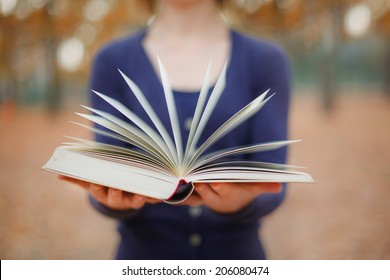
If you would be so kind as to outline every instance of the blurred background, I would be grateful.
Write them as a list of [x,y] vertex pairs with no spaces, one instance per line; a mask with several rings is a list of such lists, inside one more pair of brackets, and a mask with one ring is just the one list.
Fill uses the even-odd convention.
[[[284,204],[263,221],[261,233],[270,259],[390,259],[390,0],[326,0],[318,1],[296,0],[229,0],[224,3],[224,14],[234,27],[253,36],[273,41],[281,45],[289,55],[292,69],[293,87],[290,120],[290,138],[305,140],[291,147],[289,160],[291,164],[306,166],[317,182],[312,185],[291,184]],[[127,35],[142,27],[151,15],[145,1],[128,0],[0,0],[0,259],[111,259],[118,239],[115,222],[96,213],[88,204],[85,193],[73,185],[59,181],[55,175],[42,171],[41,167],[51,155],[55,147],[64,141],[63,134],[89,138],[88,132],[68,122],[77,118],[72,111],[80,111],[79,104],[86,104],[88,76],[92,58],[101,46],[112,39]]]

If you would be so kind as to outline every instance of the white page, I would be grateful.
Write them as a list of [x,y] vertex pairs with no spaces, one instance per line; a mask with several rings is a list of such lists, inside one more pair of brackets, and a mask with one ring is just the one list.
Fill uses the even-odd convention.
[[268,151],[280,148],[299,141],[301,140],[287,140],[285,141],[276,141],[258,144],[254,145],[250,145],[225,149],[216,151],[205,155],[198,158],[192,166],[190,170],[188,171],[189,173],[200,166],[203,166],[218,159],[233,155],[240,155],[244,154]]
[[121,74],[132,91],[151,120],[168,146],[171,153],[174,157],[176,166],[178,164],[178,160],[177,155],[176,148],[170,136],[161,122],[159,118],[148,101],[145,97],[142,92],[136,84],[122,72],[118,69]]
[[[136,157],[130,157],[117,154],[109,153],[102,151],[97,151],[93,149],[83,149],[85,148],[80,149],[77,147],[69,147],[69,150],[73,150],[81,154],[87,155],[93,158],[101,159],[106,160],[111,162],[138,168],[145,171],[140,173],[152,176],[151,171],[163,175],[170,177],[168,178],[175,177],[174,172],[170,172],[165,166],[162,166],[155,162],[149,160],[150,158],[141,154]],[[163,178],[162,176],[158,177]]]
[[167,144],[160,134],[159,134],[152,128],[143,120],[135,114],[129,109],[121,103],[116,100],[98,92],[94,91],[95,95],[96,94],[116,109],[120,112],[136,125],[154,140],[164,152],[171,161],[174,162],[174,157]]
[[152,154],[161,159],[162,159],[166,158],[160,154],[159,153],[155,148],[155,146],[150,145],[147,141],[143,139],[136,134],[132,133],[113,123],[104,118],[96,116],[77,113],[79,115],[95,123],[107,128],[112,131],[117,133],[127,138],[129,143],[130,143]]
[[[57,148],[49,162],[43,166],[44,169],[78,179],[119,189],[126,191],[160,199],[167,199],[173,194],[177,187],[178,179],[161,173],[131,166],[103,160],[75,152],[63,147]],[[106,176],[108,172],[111,176]]]
[[185,167],[188,168],[188,166],[193,160],[193,155],[195,151],[195,148],[204,129],[208,121],[210,116],[214,109],[220,97],[223,92],[226,82],[226,78],[227,62],[226,62],[213,90],[207,103],[195,132],[195,134],[190,145],[190,148],[188,153],[189,157],[185,163]]
[[193,116],[191,125],[187,142],[185,152],[184,159],[184,163],[187,163],[188,158],[192,152],[191,150],[193,146],[194,138],[195,133],[198,128],[201,133],[201,131],[198,127],[199,125],[199,121],[206,103],[207,98],[209,89],[210,77],[212,59],[210,59],[206,72],[206,73],[202,86],[198,99],[195,111]]
[[258,172],[263,173],[286,174],[305,174],[304,172],[300,172],[292,170],[287,170],[266,168],[254,165],[246,165],[244,162],[241,166],[236,165],[232,165],[210,166],[206,167],[208,168],[201,169],[190,174],[192,175],[189,176],[197,176],[201,175],[210,174],[212,177],[212,174],[221,173],[233,173],[235,172],[244,174],[245,173],[252,173]]
[[206,182],[210,183],[215,182],[288,182],[304,182],[309,183],[314,181],[308,174],[299,172],[300,173],[284,173],[262,172],[258,170],[252,171],[245,171],[241,170],[237,171],[229,170],[223,171],[217,171],[210,173],[201,173],[194,175],[187,176],[186,179],[194,183],[199,182]]
[[239,160],[237,161],[227,161],[205,164],[206,165],[201,165],[196,169],[193,171],[195,172],[203,170],[207,170],[208,168],[221,167],[226,168],[235,167],[239,167],[243,169],[248,168],[246,167],[252,168],[250,167],[260,168],[277,171],[281,170],[282,171],[287,171],[297,169],[305,169],[305,167],[287,164],[280,164],[268,162],[252,161]]
[[125,137],[132,143],[141,148],[152,153],[156,153],[155,146],[149,144],[148,139],[141,136],[143,132],[138,129],[131,131],[125,129],[116,123],[109,120],[103,117],[98,116],[79,113],[75,113],[78,115],[92,122],[108,129],[113,132]]
[[[114,124],[118,125],[126,130],[130,133],[129,136],[135,135],[143,140],[143,142],[148,144],[146,145],[150,147],[150,149],[158,151],[160,158],[164,158],[173,166],[174,164],[173,160],[170,155],[171,154],[166,154],[167,150],[165,150],[161,147],[161,142],[164,141],[160,138],[153,138],[149,135],[145,133],[141,130],[122,120],[108,113],[85,106],[83,107],[99,115]],[[155,139],[160,142],[160,143],[156,143]],[[168,152],[169,153],[169,149]]]
[[268,97],[267,99],[263,101],[265,97],[269,90],[268,90],[262,94],[243,108],[228,120],[221,126],[202,144],[200,148],[197,149],[190,162],[189,167],[193,164],[198,157],[211,145],[217,140],[224,135],[240,124],[246,120],[261,109],[262,107],[272,96]]
[[151,164],[157,168],[158,166],[162,170],[166,170],[172,174],[176,173],[175,172],[174,167],[170,167],[170,163],[164,160],[159,159],[150,155],[126,148],[98,142],[67,136],[70,139],[78,141],[80,143],[63,143],[66,145],[74,146],[76,150],[85,151],[89,153],[100,154],[106,157],[117,158],[121,159],[123,161],[134,161],[140,162],[144,161],[146,165]]
[[182,164],[183,156],[183,152],[181,132],[178,119],[176,107],[171,87],[168,79],[167,74],[161,61],[159,57],[157,57],[159,66],[162,84],[169,115],[171,125],[173,133],[177,154],[178,161],[178,165],[177,167],[180,175]]
[[97,134],[112,138],[113,139],[119,140],[132,145],[133,145],[137,144],[132,140],[126,137],[124,137],[118,134],[103,130],[83,124],[77,122],[71,121],[70,122],[74,124],[85,128],[96,134]]
[[[95,109],[85,106],[81,106],[108,121],[108,123],[112,123],[115,127],[120,127],[124,129],[129,132],[128,137],[131,139],[133,139],[132,135],[135,135],[146,142],[150,144],[150,146],[161,152],[161,154],[165,154],[164,150],[155,142],[153,138],[152,138],[141,130],[117,117],[111,114],[104,112],[100,110]],[[85,117],[85,114],[81,116]]]

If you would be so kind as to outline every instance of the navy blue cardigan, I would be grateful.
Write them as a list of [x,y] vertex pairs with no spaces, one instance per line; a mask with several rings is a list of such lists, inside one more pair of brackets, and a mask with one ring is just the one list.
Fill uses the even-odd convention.
[[[116,258],[121,259],[265,259],[265,254],[259,239],[259,220],[279,206],[285,196],[285,186],[280,194],[267,194],[259,196],[248,206],[236,213],[227,215],[216,213],[204,207],[171,206],[164,203],[144,206],[141,210],[125,211],[115,211],[102,205],[90,198],[92,205],[101,213],[118,219],[121,238]],[[219,140],[209,151],[245,144],[287,139],[287,124],[290,84],[288,61],[284,53],[275,45],[248,37],[235,31],[231,31],[231,50],[227,72],[227,83],[223,94],[200,141],[205,138],[227,119],[267,89],[271,89],[270,93],[276,93],[266,105],[253,117]],[[147,30],[141,30],[131,36],[112,42],[100,50],[95,58],[91,75],[90,88],[110,96],[120,101],[148,121],[147,116],[117,70],[121,70],[139,86],[165,125],[169,119],[158,74],[153,68],[142,46],[142,42]],[[188,134],[185,122],[193,115],[198,93],[180,92],[174,91],[183,138],[185,142]],[[286,163],[286,149],[280,149],[275,151],[259,153],[247,157],[257,160],[278,163]],[[107,111],[119,117],[124,118],[92,92],[90,101],[95,108]],[[107,143],[125,146],[126,144],[97,135],[96,139]],[[191,65],[182,71],[191,71]]]

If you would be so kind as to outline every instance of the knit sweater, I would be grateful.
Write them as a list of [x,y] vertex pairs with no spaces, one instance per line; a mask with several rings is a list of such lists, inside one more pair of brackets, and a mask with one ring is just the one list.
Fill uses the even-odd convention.
[[[259,236],[260,220],[279,206],[285,196],[286,186],[283,191],[277,194],[264,194],[259,196],[251,203],[236,213],[226,214],[217,213],[205,207],[174,206],[165,204],[147,204],[139,210],[117,211],[107,208],[90,197],[91,203],[99,212],[117,219],[120,238],[116,259],[262,259],[266,258]],[[206,139],[221,124],[260,94],[269,89],[275,94],[267,104],[255,115],[215,143],[208,151],[249,144],[287,139],[287,124],[290,87],[289,66],[286,56],[282,50],[274,44],[249,37],[238,32],[230,30],[231,49],[226,76],[226,87],[209,121],[201,138],[200,143]],[[117,69],[121,70],[138,85],[163,123],[168,127],[169,118],[165,103],[162,85],[142,45],[142,41],[147,33],[147,29],[143,29],[127,37],[116,40],[103,47],[95,56],[91,75],[90,88],[117,99],[153,126],[150,120],[121,76]],[[180,127],[184,143],[188,136],[188,125],[194,112],[199,92],[181,92],[173,89],[180,122]],[[242,156],[242,158],[277,163],[286,163],[286,148]],[[91,93],[91,103],[94,108],[107,111],[123,119],[123,116],[97,96]],[[129,145],[100,135],[96,135],[97,141],[124,146]],[[192,71],[190,66],[182,71]]]

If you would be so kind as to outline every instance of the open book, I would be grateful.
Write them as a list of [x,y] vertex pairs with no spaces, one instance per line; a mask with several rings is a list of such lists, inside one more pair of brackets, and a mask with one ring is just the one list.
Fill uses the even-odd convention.
[[262,94],[235,114],[222,125],[203,143],[198,142],[225,86],[226,63],[209,97],[209,78],[211,63],[209,63],[202,88],[200,92],[190,129],[187,144],[183,146],[173,94],[164,68],[159,58],[159,66],[173,137],[169,133],[137,85],[123,73],[119,71],[153,123],[152,127],[119,102],[101,93],[93,92],[126,117],[130,122],[124,121],[113,115],[96,109],[83,106],[93,114],[77,114],[106,130],[80,124],[95,133],[123,141],[136,148],[127,148],[71,137],[75,142],[58,147],[50,159],[43,167],[46,170],[67,176],[102,185],[163,200],[168,203],[180,203],[190,196],[194,189],[193,183],[200,182],[313,182],[311,176],[303,172],[292,170],[289,165],[250,161],[229,161],[229,156],[267,151],[283,147],[297,141],[291,140],[269,142],[231,148],[207,153],[207,149],[218,140],[259,111],[272,96],[266,97],[268,91]]

